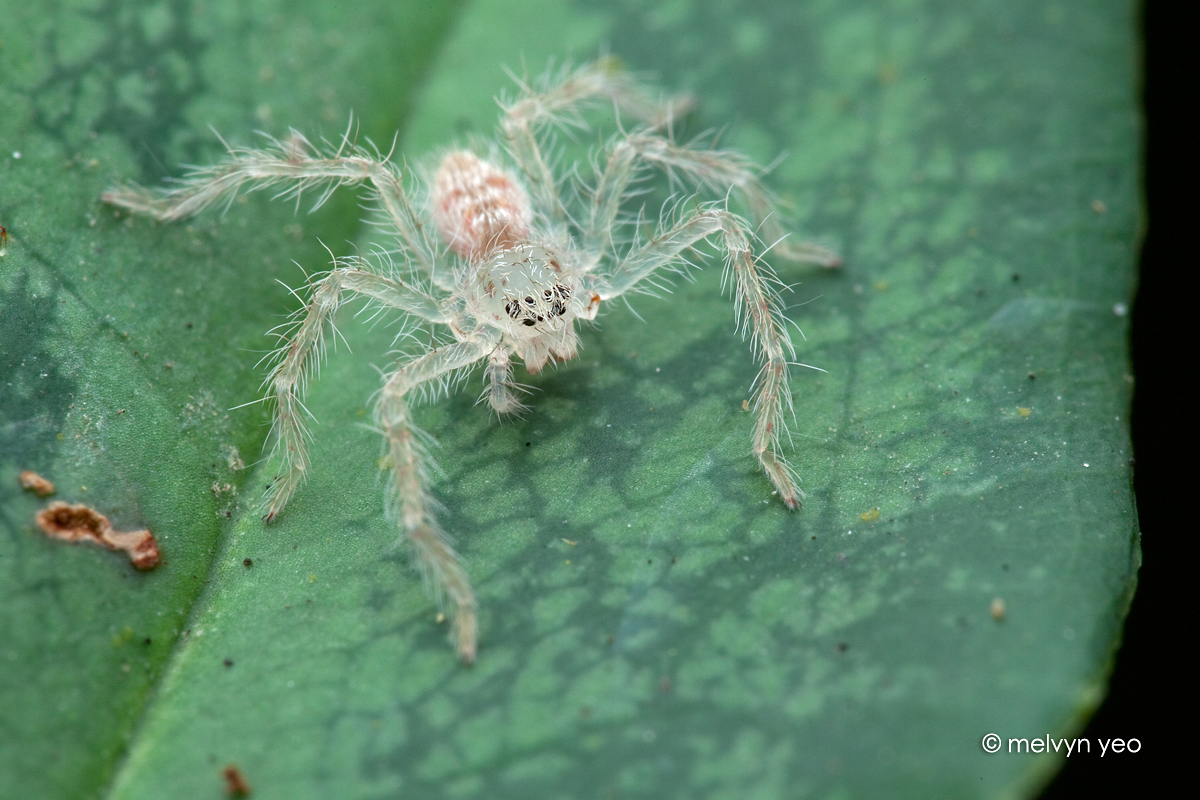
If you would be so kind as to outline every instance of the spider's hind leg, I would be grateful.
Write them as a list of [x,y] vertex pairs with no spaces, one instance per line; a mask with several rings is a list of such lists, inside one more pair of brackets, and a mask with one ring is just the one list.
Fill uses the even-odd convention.
[[238,193],[279,187],[278,197],[297,200],[310,189],[318,195],[313,210],[321,206],[339,186],[367,184],[383,215],[401,240],[406,260],[418,267],[441,289],[453,288],[448,268],[438,258],[439,247],[406,190],[404,172],[377,151],[355,146],[346,133],[338,147],[320,150],[295,130],[283,140],[270,139],[270,146],[261,149],[230,148],[225,162],[192,170],[173,190],[155,191],[131,184],[111,188],[102,194],[102,201],[167,223],[188,218],[213,205],[229,204]]
[[674,121],[687,115],[696,104],[689,94],[663,100],[657,98],[622,69],[615,58],[603,58],[568,72],[556,81],[544,79],[536,86],[521,80],[521,93],[515,100],[502,102],[504,113],[501,125],[502,138],[529,181],[535,204],[553,220],[561,221],[567,218],[550,165],[544,156],[539,134],[547,126],[584,129],[588,127],[582,116],[583,111],[601,101],[606,100],[636,121],[653,129],[670,128]]

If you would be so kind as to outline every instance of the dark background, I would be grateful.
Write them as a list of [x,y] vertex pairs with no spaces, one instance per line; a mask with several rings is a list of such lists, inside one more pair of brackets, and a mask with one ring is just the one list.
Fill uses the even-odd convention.
[[1197,566],[1181,552],[1196,532],[1195,513],[1184,515],[1197,497],[1193,414],[1196,365],[1195,334],[1185,323],[1195,310],[1185,307],[1193,293],[1186,289],[1197,268],[1197,186],[1194,173],[1195,121],[1184,112],[1195,109],[1194,41],[1188,41],[1192,29],[1175,10],[1179,4],[1146,1],[1144,8],[1144,51],[1143,96],[1146,119],[1145,170],[1149,227],[1141,255],[1140,283],[1132,315],[1132,351],[1136,380],[1132,416],[1135,491],[1142,538],[1143,565],[1106,701],[1079,736],[1091,739],[1138,738],[1144,747],[1139,754],[1074,757],[1042,794],[1042,799],[1168,796],[1170,786],[1196,785],[1182,772],[1195,758],[1183,749],[1193,740],[1195,691],[1192,687],[1194,657],[1186,654],[1195,637],[1193,604],[1188,597]]

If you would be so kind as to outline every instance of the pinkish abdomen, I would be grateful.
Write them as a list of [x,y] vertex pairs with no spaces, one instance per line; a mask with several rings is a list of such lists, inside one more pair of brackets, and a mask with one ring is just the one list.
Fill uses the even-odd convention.
[[510,249],[528,239],[532,214],[528,193],[509,172],[467,151],[457,150],[449,153],[443,158],[435,175],[432,199],[435,222],[440,233],[455,253],[472,263],[477,263],[498,250]]

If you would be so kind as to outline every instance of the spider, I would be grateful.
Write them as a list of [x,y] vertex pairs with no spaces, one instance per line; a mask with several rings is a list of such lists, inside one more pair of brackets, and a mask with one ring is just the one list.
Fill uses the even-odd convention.
[[[453,615],[451,636],[461,661],[473,662],[477,648],[477,602],[466,572],[437,519],[427,476],[429,461],[413,421],[410,398],[414,390],[445,389],[480,361],[484,362],[484,399],[499,416],[523,410],[514,373],[514,357],[533,375],[550,362],[574,359],[580,346],[575,322],[595,319],[602,303],[651,286],[666,273],[685,273],[694,249],[706,242],[724,255],[726,283],[731,283],[743,336],[748,332],[762,368],[753,384],[754,421],[751,450],[787,508],[796,510],[803,495],[779,448],[790,399],[787,381],[793,350],[782,313],[776,276],[755,252],[760,235],[780,258],[829,266],[841,264],[838,255],[815,245],[787,240],[757,166],[737,152],[675,143],[670,126],[691,104],[685,97],[661,103],[609,58],[527,82],[519,79],[517,96],[498,100],[502,110],[496,143],[446,151],[423,181],[375,150],[353,145],[348,130],[337,148],[318,149],[296,131],[262,149],[232,149],[224,163],[194,170],[174,189],[157,193],[130,184],[105,192],[103,201],[168,222],[188,217],[217,202],[230,203],[239,191],[283,186],[278,195],[298,201],[305,190],[321,189],[318,207],[341,185],[364,184],[393,240],[371,258],[354,255],[334,258],[332,269],[311,283],[308,305],[298,313],[264,385],[274,409],[271,442],[283,468],[263,497],[264,521],[274,521],[311,470],[302,400],[307,378],[336,310],[347,296],[358,296],[450,330],[445,341],[399,363],[385,378],[375,404],[375,419],[389,454],[400,525],[438,602],[448,599]],[[555,176],[548,153],[555,130],[590,130],[583,112],[606,103],[639,123],[609,139],[587,177],[574,168],[567,179]],[[709,191],[722,200],[666,203],[649,234],[645,212],[624,208],[644,192],[639,183],[653,170],[665,171],[674,186]],[[739,194],[755,224],[728,209],[729,194]]]

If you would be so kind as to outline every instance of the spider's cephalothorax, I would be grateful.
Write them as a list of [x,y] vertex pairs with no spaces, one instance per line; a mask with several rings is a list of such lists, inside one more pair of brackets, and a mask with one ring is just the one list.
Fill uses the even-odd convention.
[[[670,134],[672,120],[691,104],[686,99],[659,103],[607,59],[521,86],[518,98],[504,103],[496,154],[482,157],[464,149],[445,153],[431,179],[426,206],[414,200],[401,169],[375,151],[355,147],[346,136],[338,147],[322,153],[297,132],[260,150],[231,150],[228,162],[194,171],[178,188],[160,194],[131,185],[106,192],[104,201],[168,221],[184,218],[246,189],[283,185],[282,196],[297,197],[306,190],[324,188],[323,198],[340,185],[368,182],[396,238],[378,251],[401,256],[384,266],[355,256],[336,259],[333,269],[311,285],[311,298],[279,352],[267,384],[275,408],[273,438],[283,468],[267,492],[264,519],[269,522],[283,509],[311,468],[301,399],[308,370],[343,296],[358,295],[449,330],[454,340],[410,356],[387,376],[376,403],[376,419],[387,444],[402,528],[437,596],[452,605],[456,649],[465,662],[476,658],[477,604],[466,573],[435,518],[409,405],[411,392],[484,361],[485,399],[498,414],[521,410],[511,357],[516,356],[534,374],[551,359],[570,360],[579,350],[575,320],[594,320],[600,303],[653,285],[663,272],[680,272],[690,251],[707,242],[722,254],[744,331],[749,333],[762,368],[753,386],[754,423],[750,448],[786,506],[795,510],[802,494],[780,451],[780,436],[791,401],[787,380],[792,350],[771,269],[755,255],[756,229],[780,258],[835,267],[841,262],[834,253],[814,245],[786,240],[771,198],[758,180],[758,168],[738,153],[676,143]],[[547,132],[556,127],[588,128],[582,112],[604,101],[643,125],[623,130],[608,141],[591,176],[577,175],[577,191],[564,197],[544,155]],[[635,183],[651,168],[668,173],[674,182],[710,192],[722,200],[674,206],[663,211],[656,230],[645,236],[646,217],[625,207],[641,194]],[[739,195],[754,219],[751,223],[726,208],[729,195]]]
[[576,318],[593,319],[599,306],[599,294],[582,292],[577,275],[563,269],[561,256],[547,246],[526,243],[495,252],[478,264],[468,267],[466,309],[481,323],[502,332],[504,344],[518,354],[531,374],[538,372],[552,355],[556,360],[568,360],[577,356],[578,338],[574,323]]

